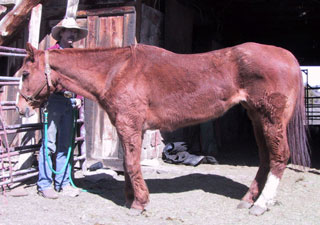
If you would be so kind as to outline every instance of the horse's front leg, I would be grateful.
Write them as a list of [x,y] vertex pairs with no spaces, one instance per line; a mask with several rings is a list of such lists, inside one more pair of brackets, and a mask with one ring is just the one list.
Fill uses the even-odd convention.
[[125,186],[126,206],[143,211],[145,207],[149,201],[149,192],[145,182],[142,176],[140,162],[141,153],[142,133],[140,127],[136,121],[131,124],[131,120],[123,118],[121,121],[119,120],[116,125],[118,132],[120,140],[121,140],[124,152],[124,164],[125,182]]

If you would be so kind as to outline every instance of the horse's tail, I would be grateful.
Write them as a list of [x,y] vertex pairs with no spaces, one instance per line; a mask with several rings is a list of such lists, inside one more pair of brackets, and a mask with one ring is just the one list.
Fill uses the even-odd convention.
[[301,84],[299,88],[300,89],[296,101],[294,112],[291,118],[287,127],[287,132],[288,142],[291,154],[291,163],[299,165],[309,167],[311,163],[309,151],[308,136],[308,125],[306,117],[304,98],[304,88],[302,80],[302,75],[300,70]]

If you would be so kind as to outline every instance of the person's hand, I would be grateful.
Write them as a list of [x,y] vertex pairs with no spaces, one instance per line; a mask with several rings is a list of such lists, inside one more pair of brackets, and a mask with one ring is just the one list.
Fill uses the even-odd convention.
[[81,99],[76,98],[75,101],[75,107],[78,109],[81,107],[82,103]]
[[77,98],[72,98],[70,99],[72,107],[78,109],[80,108],[82,104],[82,100]]

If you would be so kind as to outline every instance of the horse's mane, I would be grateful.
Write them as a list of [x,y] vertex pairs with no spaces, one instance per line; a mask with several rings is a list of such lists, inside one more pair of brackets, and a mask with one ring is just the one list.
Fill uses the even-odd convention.
[[71,53],[69,54],[80,53],[90,53],[107,52],[111,51],[122,50],[131,49],[131,46],[127,46],[123,47],[113,47],[109,48],[105,47],[89,48],[73,48],[59,49],[55,49],[49,50],[59,54],[66,54]]

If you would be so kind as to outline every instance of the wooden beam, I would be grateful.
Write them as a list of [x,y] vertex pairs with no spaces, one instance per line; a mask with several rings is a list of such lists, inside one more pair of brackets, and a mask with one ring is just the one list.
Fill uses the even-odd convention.
[[7,11],[7,7],[0,5],[0,16]]
[[96,16],[122,16],[123,14],[134,13],[135,13],[135,7],[131,6],[124,6],[122,7],[117,7],[100,9],[86,10],[81,10],[77,12],[77,17],[81,17]]
[[42,4],[40,4],[38,5],[32,9],[31,18],[29,24],[29,33],[28,42],[32,44],[32,46],[38,49],[39,43],[40,30],[42,11]]
[[0,4],[3,5],[12,5],[16,4],[16,0],[0,0]]
[[135,13],[125,14],[124,17],[124,33],[123,38],[124,36],[123,45],[125,46],[129,46],[133,44],[135,44],[136,26],[136,13],[134,12]]
[[87,20],[88,22],[88,29],[87,46],[89,48],[94,48],[96,47],[97,33],[97,27],[99,20],[98,16],[89,16]]
[[0,45],[4,45],[4,44],[9,42],[11,37],[18,31],[21,26],[29,16],[32,9],[39,4],[43,3],[49,0],[23,0],[16,4],[14,8],[7,14],[2,19],[0,22]]
[[76,19],[77,10],[78,8],[79,0],[68,0],[67,5],[67,7],[65,17],[69,18],[73,18]]

